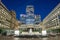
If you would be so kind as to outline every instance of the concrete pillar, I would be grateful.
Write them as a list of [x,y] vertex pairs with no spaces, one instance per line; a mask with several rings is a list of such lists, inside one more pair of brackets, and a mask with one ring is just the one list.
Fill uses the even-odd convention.
[[30,27],[29,31],[30,35],[32,33],[32,29]]

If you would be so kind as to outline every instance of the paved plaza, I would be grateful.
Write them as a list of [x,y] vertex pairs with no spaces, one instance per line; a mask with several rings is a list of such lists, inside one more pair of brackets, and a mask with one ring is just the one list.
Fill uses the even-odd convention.
[[45,37],[41,38],[43,37],[36,38],[32,37],[28,38],[30,37],[26,38],[27,37],[23,38],[11,36],[0,36],[0,40],[60,40],[60,36],[56,36],[52,37],[54,36]]

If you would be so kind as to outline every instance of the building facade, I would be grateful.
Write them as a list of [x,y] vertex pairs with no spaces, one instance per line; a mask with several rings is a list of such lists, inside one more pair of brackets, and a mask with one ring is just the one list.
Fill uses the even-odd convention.
[[16,22],[18,24],[16,19],[16,15],[15,11],[11,10],[10,12],[11,16],[11,29],[14,29],[16,26]]
[[9,11],[4,4],[0,1],[0,30],[4,31],[2,32],[7,32],[5,31],[10,32],[8,31],[13,30],[17,27],[18,27],[18,23],[16,19],[16,13],[13,11]]
[[11,26],[11,16],[9,11],[4,5],[1,1],[0,4],[0,27],[3,28],[10,28]]
[[60,31],[60,3],[52,10],[53,11],[49,13],[49,14],[43,21],[44,28],[47,30],[52,31],[57,33],[60,32],[59,29]]
[[23,35],[40,35],[42,29],[41,28],[39,24],[40,24],[41,20],[41,19],[40,15],[35,15],[34,12],[34,6],[32,5],[28,5],[26,8],[26,14],[21,14],[20,16],[20,20],[22,24],[20,26],[20,34]]
[[34,6],[32,5],[30,5],[26,7],[26,14],[20,14],[20,19],[21,23],[26,24],[39,24],[41,21],[41,16],[39,15],[35,15],[34,12]]

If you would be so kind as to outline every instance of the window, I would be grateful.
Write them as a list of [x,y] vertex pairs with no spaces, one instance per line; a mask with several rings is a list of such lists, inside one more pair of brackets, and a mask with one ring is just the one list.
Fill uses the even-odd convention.
[[26,24],[33,24],[34,23],[34,19],[26,19]]

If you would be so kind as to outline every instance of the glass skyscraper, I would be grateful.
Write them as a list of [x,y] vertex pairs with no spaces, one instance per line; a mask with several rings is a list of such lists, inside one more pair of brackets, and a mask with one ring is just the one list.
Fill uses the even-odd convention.
[[32,35],[30,34],[34,35],[36,34],[40,35],[41,29],[40,25],[39,25],[41,21],[41,19],[40,15],[35,15],[34,12],[34,6],[32,5],[28,5],[26,8],[26,14],[21,14],[20,17],[20,22],[22,23],[20,27],[20,34],[28,35],[28,34]]
[[39,24],[41,22],[41,18],[40,15],[34,15],[34,6],[30,5],[26,7],[26,16],[25,14],[21,14],[20,17],[20,21],[25,24]]

